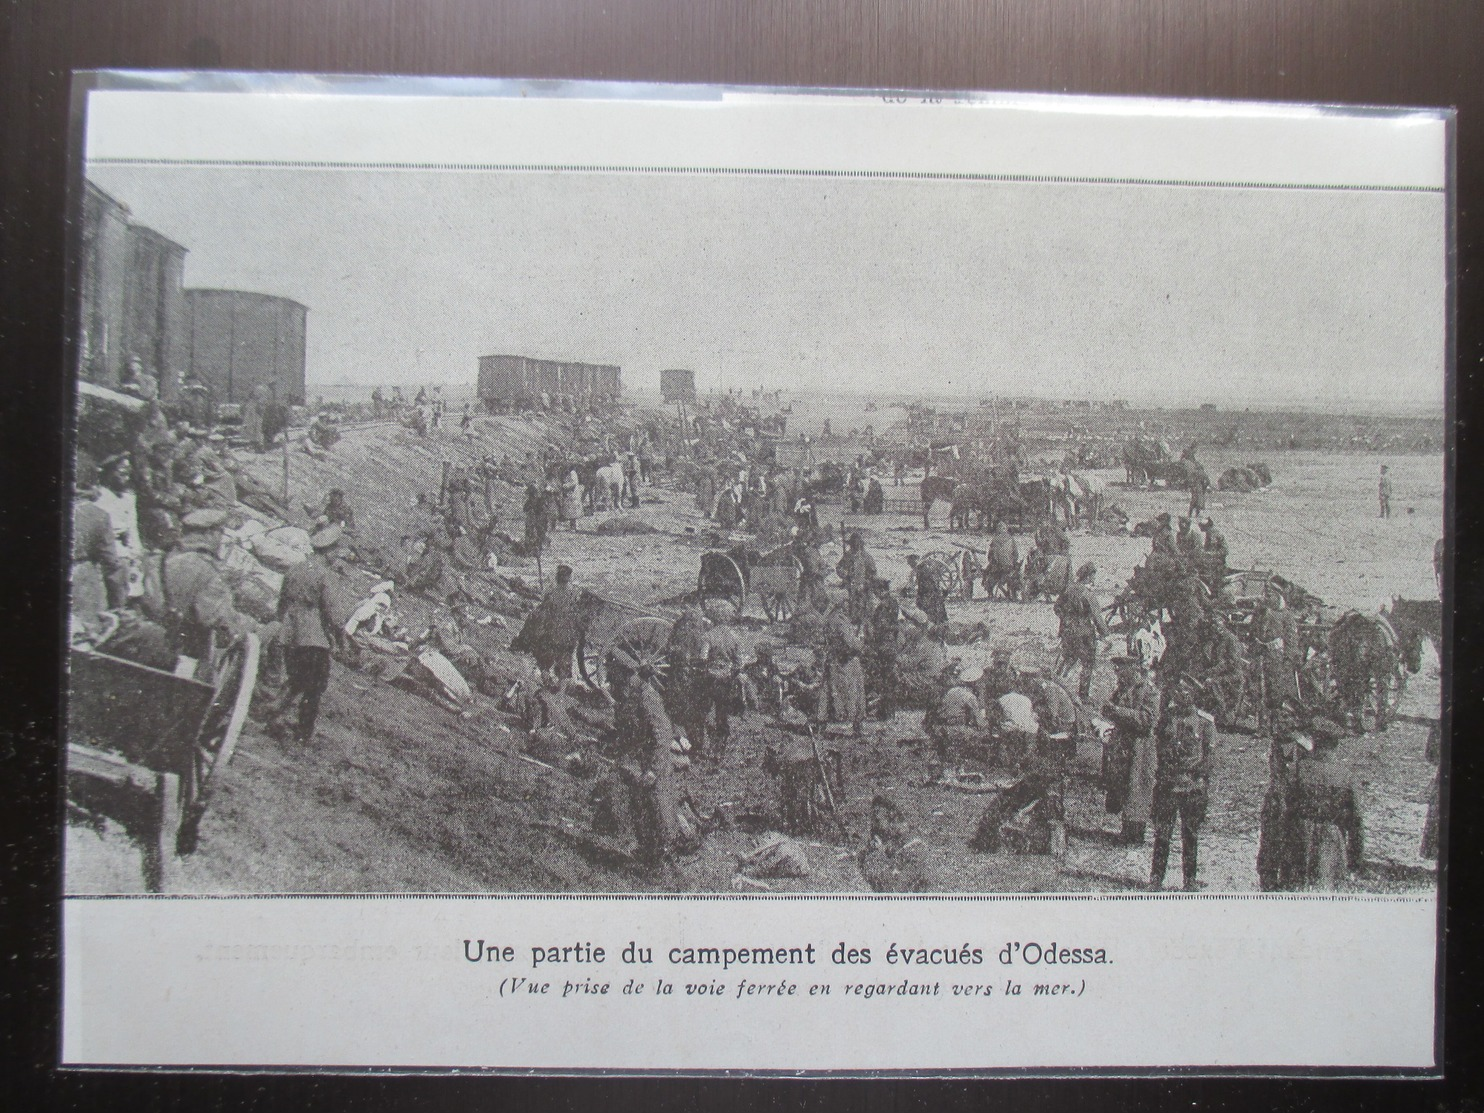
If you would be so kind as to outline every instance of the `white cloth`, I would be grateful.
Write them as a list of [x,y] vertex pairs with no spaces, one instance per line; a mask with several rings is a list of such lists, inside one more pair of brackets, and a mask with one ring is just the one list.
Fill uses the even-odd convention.
[[1033,735],[1039,732],[1039,721],[1034,712],[1031,699],[1020,693],[1012,692],[1000,697],[998,701],[1002,710],[1005,724],[1016,731]]

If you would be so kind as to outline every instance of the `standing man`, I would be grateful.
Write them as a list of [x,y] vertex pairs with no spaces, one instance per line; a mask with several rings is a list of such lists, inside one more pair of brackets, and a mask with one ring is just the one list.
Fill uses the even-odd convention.
[[869,687],[878,697],[877,718],[881,721],[890,721],[894,716],[896,708],[896,673],[900,642],[900,609],[891,595],[889,581],[877,577],[872,583],[872,607],[866,633],[866,654],[864,659]]
[[910,554],[907,559],[915,589],[916,606],[933,622],[941,624],[948,621],[946,610],[946,595],[943,585],[946,571],[940,563],[934,560],[923,561],[915,554]]
[[1151,814],[1154,827],[1154,844],[1149,885],[1150,891],[1162,890],[1177,816],[1181,829],[1183,889],[1188,892],[1198,889],[1198,832],[1207,812],[1208,786],[1216,733],[1214,718],[1194,706],[1194,681],[1182,677],[1170,691],[1167,707],[1157,730],[1157,767]]
[[1060,621],[1061,659],[1060,673],[1068,676],[1074,666],[1081,665],[1078,693],[1082,700],[1089,700],[1099,640],[1109,634],[1100,606],[1091,586],[1097,571],[1096,566],[1089,562],[1078,568],[1075,581],[1059,597],[1053,609]]
[[1188,514],[1192,517],[1198,517],[1205,512],[1210,485],[1209,477],[1205,469],[1195,458],[1192,451],[1185,460],[1186,477],[1190,495]]
[[997,589],[1006,599],[1013,598],[1020,569],[1020,556],[1015,538],[1009,533],[1006,523],[1002,520],[998,523],[988,548],[986,566],[981,580],[987,595],[993,600]]
[[1352,870],[1359,866],[1364,851],[1364,830],[1355,776],[1336,752],[1343,733],[1338,724],[1316,719],[1309,722],[1307,733],[1312,742],[1312,751],[1299,757],[1293,801],[1301,886],[1308,890],[1335,891],[1344,887]]
[[714,600],[707,605],[706,612],[713,626],[705,634],[705,665],[710,691],[710,705],[714,708],[715,726],[713,736],[716,744],[712,757],[720,762],[730,735],[730,717],[733,712],[742,710],[740,679],[742,664],[742,647],[737,635],[729,624],[732,612],[724,601]]
[[819,718],[822,723],[849,722],[855,737],[862,737],[865,714],[865,692],[862,660],[863,644],[843,604],[836,603],[827,617],[825,627],[825,688],[821,702]]
[[549,671],[564,680],[571,678],[574,655],[581,636],[580,594],[571,584],[573,569],[562,563],[556,570],[555,585],[545,596],[532,616],[536,633],[532,654],[542,672]]
[[73,516],[71,583],[71,611],[74,628],[81,627],[96,636],[101,628],[99,613],[124,606],[128,595],[128,569],[118,551],[114,525],[108,513],[93,501],[97,493],[98,469],[90,455],[79,450],[75,464]]
[[1393,491],[1393,485],[1387,465],[1381,465],[1380,470],[1380,475],[1378,487],[1378,494],[1380,510],[1379,514],[1380,518],[1391,518],[1391,502]]
[[343,621],[337,618],[334,577],[328,558],[342,536],[342,526],[332,523],[311,536],[312,555],[285,572],[277,612],[283,624],[284,659],[287,684],[282,700],[271,715],[274,721],[297,702],[297,724],[293,740],[306,746],[313,736],[322,697],[328,685],[332,645],[344,642]]
[[617,674],[619,695],[614,714],[614,729],[623,760],[619,772],[629,790],[630,811],[639,861],[646,866],[667,868],[672,864],[678,830],[676,814],[678,803],[673,754],[681,743],[657,688],[657,677],[651,665],[634,660],[617,650],[610,661],[610,675]]
[[1118,672],[1118,686],[1102,708],[1102,715],[1114,723],[1114,733],[1104,749],[1102,768],[1106,812],[1121,814],[1121,838],[1129,845],[1142,845],[1150,816],[1157,765],[1157,755],[1153,733],[1160,714],[1160,693],[1149,680],[1143,664],[1138,658],[1125,655],[1111,659]]
[[845,552],[836,568],[837,573],[846,586],[848,594],[848,607],[850,619],[857,624],[864,622],[868,614],[871,584],[876,580],[877,571],[873,560],[865,548],[862,535],[859,531],[853,531],[848,539]]
[[808,533],[796,526],[792,532],[792,547],[794,557],[799,561],[800,571],[799,598],[802,606],[815,611],[823,611],[826,605],[822,557],[818,547],[814,542],[812,533]]

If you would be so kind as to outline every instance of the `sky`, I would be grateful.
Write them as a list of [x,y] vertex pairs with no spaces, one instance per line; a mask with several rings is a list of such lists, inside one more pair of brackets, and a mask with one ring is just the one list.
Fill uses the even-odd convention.
[[186,285],[246,289],[290,297],[306,305],[309,384],[472,383],[478,355],[498,352],[621,365],[627,388],[656,389],[660,368],[692,367],[701,389],[728,388],[1130,399],[1134,404],[1312,405],[1408,410],[1443,404],[1445,352],[1445,198],[1438,193],[771,176],[93,165],[87,176],[132,209],[132,217],[187,246]]

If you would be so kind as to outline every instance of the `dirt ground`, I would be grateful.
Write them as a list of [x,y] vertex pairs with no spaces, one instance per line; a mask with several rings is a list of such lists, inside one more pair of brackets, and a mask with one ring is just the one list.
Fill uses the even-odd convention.
[[[482,696],[462,715],[337,663],[315,741],[306,749],[276,740],[251,721],[203,823],[199,851],[172,864],[166,888],[178,892],[643,891],[655,884],[588,832],[588,780],[533,763],[519,754],[519,726]],[[1442,528],[1442,457],[1392,457],[1394,518],[1377,519],[1375,456],[1287,453],[1267,457],[1276,481],[1270,490],[1247,494],[1212,493],[1208,509],[1227,536],[1233,566],[1276,570],[1336,605],[1372,610],[1392,597],[1435,598],[1431,553]],[[934,770],[918,713],[902,713],[858,742],[847,740],[846,827],[807,844],[811,875],[767,884],[778,890],[864,890],[855,860],[873,794],[887,790],[902,804],[937,873],[937,888],[948,891],[1110,891],[1138,887],[1148,875],[1149,849],[1115,846],[1095,781],[1099,754],[1084,746],[1067,798],[1071,842],[1065,859],[970,852],[967,846],[983,805],[976,795],[925,784]],[[555,434],[539,423],[480,417],[472,440],[446,429],[424,440],[391,426],[352,430],[324,460],[290,453],[292,502],[316,504],[331,486],[345,489],[365,533],[397,538],[417,525],[416,492],[436,493],[440,459],[469,462],[486,451],[525,453]],[[1429,654],[1409,684],[1392,730],[1345,742],[1342,752],[1363,780],[1368,849],[1360,886],[1377,891],[1423,889],[1435,884],[1435,870],[1417,854],[1433,767],[1423,759],[1427,720],[1439,714],[1439,662]],[[662,614],[661,602],[693,588],[700,554],[715,542],[689,496],[660,484],[629,514],[660,531],[641,535],[596,534],[607,513],[585,518],[576,534],[559,532],[541,566],[548,582],[557,562],[573,564],[579,586]],[[1201,853],[1201,877],[1212,891],[1254,891],[1258,812],[1267,781],[1267,741],[1237,733],[1221,735]],[[701,762],[683,776],[683,789],[699,804],[733,817],[774,810],[775,788],[760,759],[773,727],[758,718],[739,724],[721,763]],[[75,813],[67,828],[67,887],[70,892],[139,892],[140,854],[117,820]],[[1051,604],[950,602],[950,619],[987,624],[991,639],[951,650],[971,671],[987,660],[991,645],[1011,644],[1019,664],[1050,666],[1056,657]],[[985,544],[985,538],[948,532],[941,508],[930,531],[908,515],[856,520],[883,576],[902,581],[908,554]],[[697,892],[736,889],[735,858],[754,843],[740,822],[712,833],[699,854],[681,864],[678,885]],[[1097,590],[1108,599],[1147,551],[1148,542],[1131,537],[1074,535],[1073,558],[1098,564]],[[1111,495],[1135,520],[1185,506],[1183,492],[1112,490]],[[250,471],[266,484],[282,483],[280,457],[251,460]],[[743,633],[752,641],[762,626],[760,607],[750,601]],[[519,534],[518,491],[504,505],[510,532]],[[1239,461],[1213,454],[1203,460],[1212,475]],[[1094,697],[1112,688],[1111,668],[1099,669]],[[537,583],[532,562],[508,569]],[[518,621],[491,635],[508,642]]]

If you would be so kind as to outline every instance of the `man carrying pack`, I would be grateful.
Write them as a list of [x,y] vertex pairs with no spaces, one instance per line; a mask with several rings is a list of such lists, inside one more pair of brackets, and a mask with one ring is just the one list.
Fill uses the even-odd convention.
[[1209,777],[1217,731],[1213,717],[1195,706],[1196,681],[1182,676],[1169,691],[1167,705],[1156,732],[1157,766],[1151,814],[1155,834],[1149,886],[1150,891],[1162,890],[1177,817],[1181,830],[1183,887],[1187,892],[1198,889],[1198,833],[1207,811]]

